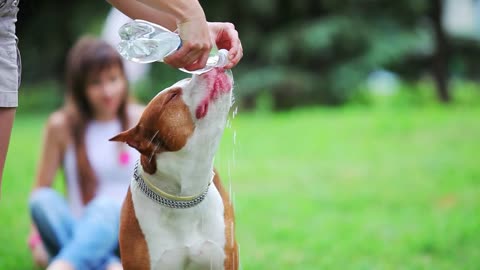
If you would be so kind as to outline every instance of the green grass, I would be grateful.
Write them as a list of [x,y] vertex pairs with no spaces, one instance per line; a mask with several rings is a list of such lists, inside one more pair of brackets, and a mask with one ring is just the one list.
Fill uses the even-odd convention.
[[[253,114],[241,113],[231,121],[231,128],[227,129],[216,162],[227,188],[231,185],[237,220],[237,239],[240,245],[241,265],[243,269],[436,269],[477,269],[480,265],[480,108],[472,106],[455,106],[443,107],[430,105],[423,108],[379,109],[359,108],[331,109],[306,109],[277,114]],[[26,203],[35,172],[41,135],[41,128],[46,116],[19,115],[16,120],[5,172],[0,210],[0,269],[33,269],[25,242],[29,226]]]

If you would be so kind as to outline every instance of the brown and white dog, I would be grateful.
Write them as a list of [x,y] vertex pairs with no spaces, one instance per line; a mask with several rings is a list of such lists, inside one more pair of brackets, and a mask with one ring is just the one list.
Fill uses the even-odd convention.
[[232,102],[233,78],[222,69],[217,68],[201,75],[195,75],[190,79],[185,79],[164,90],[151,100],[136,126],[115,136],[110,140],[125,142],[142,153],[122,209],[120,229],[120,249],[122,264],[125,270],[190,269],[217,269],[236,270],[238,266],[238,252],[234,232],[234,216],[232,204],[213,167],[214,156],[221,138]]

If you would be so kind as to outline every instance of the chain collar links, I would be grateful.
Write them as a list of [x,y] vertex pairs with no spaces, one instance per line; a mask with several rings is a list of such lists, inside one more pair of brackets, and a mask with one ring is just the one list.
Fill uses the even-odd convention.
[[192,200],[182,201],[174,200],[163,197],[150,189],[144,181],[139,172],[138,167],[140,162],[137,162],[135,166],[134,173],[134,177],[135,181],[140,189],[147,197],[161,205],[171,208],[180,209],[184,209],[193,207],[197,205],[202,202],[205,198],[209,190],[209,186],[207,186],[206,190],[201,194],[191,199]]

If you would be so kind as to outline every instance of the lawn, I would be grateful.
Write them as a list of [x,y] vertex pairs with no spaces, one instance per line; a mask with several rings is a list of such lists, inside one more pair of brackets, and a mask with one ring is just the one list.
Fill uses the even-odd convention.
[[[215,161],[227,187],[231,188],[237,216],[237,239],[239,243],[242,269],[343,269],[480,269],[480,107],[456,106],[443,107],[430,105],[426,107],[393,109],[383,108],[305,109],[276,114],[262,113],[241,113],[232,118]],[[16,120],[5,173],[0,208],[0,270],[16,270],[33,269],[26,244],[29,221],[26,203],[34,175],[43,125],[46,115],[31,115],[19,114]]]

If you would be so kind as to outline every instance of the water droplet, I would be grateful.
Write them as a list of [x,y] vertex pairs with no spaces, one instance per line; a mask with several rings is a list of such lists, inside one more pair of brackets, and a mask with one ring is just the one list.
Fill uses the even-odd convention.
[[234,109],[232,116],[232,118],[236,118],[235,117],[238,113],[238,107],[237,105]]
[[229,181],[229,197],[231,203],[232,201],[232,183],[233,182]]
[[234,223],[232,220],[231,225],[231,244],[233,248],[235,243],[234,241],[234,237],[235,239],[234,234],[235,230],[234,227]]
[[236,245],[238,246],[238,255],[239,265],[239,269],[243,270],[242,264],[241,262],[241,258],[240,253],[241,255],[240,250],[240,244]]
[[227,164],[228,178],[230,182],[232,182],[231,173],[231,162],[229,161],[228,160]]

